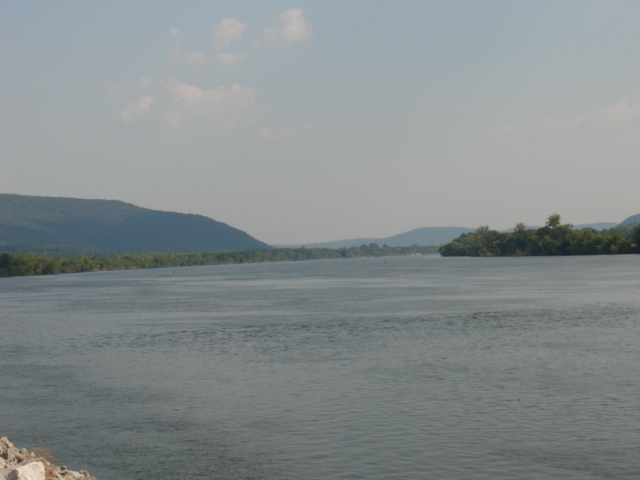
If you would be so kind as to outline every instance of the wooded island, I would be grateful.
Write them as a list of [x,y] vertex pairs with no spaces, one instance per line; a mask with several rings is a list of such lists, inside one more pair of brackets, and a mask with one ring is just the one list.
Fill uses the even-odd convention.
[[493,256],[537,256],[621,254],[640,253],[640,223],[633,228],[621,226],[601,231],[588,228],[574,231],[572,224],[562,224],[560,215],[554,214],[549,216],[545,226],[537,229],[529,229],[520,222],[512,232],[499,232],[483,225],[474,232],[463,234],[451,242],[441,246],[439,250],[440,254],[447,257],[454,256],[486,257]]

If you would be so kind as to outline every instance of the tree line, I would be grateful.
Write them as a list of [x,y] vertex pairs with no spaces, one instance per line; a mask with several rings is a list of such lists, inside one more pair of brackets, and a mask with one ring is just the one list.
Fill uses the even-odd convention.
[[451,242],[441,246],[439,251],[442,256],[537,256],[621,254],[640,253],[640,224],[634,228],[618,227],[612,229],[600,231],[589,229],[574,230],[572,224],[562,224],[560,215],[554,214],[549,216],[544,226],[537,229],[528,229],[520,222],[512,232],[499,232],[483,225],[474,232],[463,234]]
[[153,268],[253,263],[368,257],[392,256],[418,254],[437,254],[437,247],[414,246],[408,247],[389,247],[385,245],[381,247],[374,243],[357,247],[337,249],[319,248],[282,248],[267,250],[254,250],[194,253],[151,253],[145,254],[133,253],[104,256],[82,256],[75,258],[56,258],[28,253],[11,254],[7,253],[0,254],[0,277],[39,275]]

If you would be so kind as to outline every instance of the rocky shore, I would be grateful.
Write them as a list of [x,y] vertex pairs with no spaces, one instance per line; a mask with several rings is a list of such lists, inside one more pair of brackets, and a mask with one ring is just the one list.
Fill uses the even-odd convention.
[[50,451],[44,448],[37,448],[30,452],[23,448],[21,449],[16,448],[5,436],[0,439],[0,480],[98,480],[85,471],[74,471],[70,470],[65,466],[58,467],[53,463],[54,459]]

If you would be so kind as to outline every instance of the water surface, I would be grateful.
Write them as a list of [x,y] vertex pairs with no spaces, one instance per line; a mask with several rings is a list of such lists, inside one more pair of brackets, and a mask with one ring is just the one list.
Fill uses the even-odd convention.
[[433,256],[403,257],[200,267],[0,279],[0,432],[20,446],[48,445],[60,462],[74,469],[86,469],[101,480],[156,479],[300,479],[367,478],[580,479],[640,477],[640,257],[444,259]]

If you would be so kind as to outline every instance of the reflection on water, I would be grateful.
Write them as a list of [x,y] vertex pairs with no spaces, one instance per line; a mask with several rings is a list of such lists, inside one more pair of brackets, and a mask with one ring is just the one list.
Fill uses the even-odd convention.
[[512,479],[563,478],[637,478],[640,473],[640,391],[639,387],[640,347],[640,260],[635,256],[570,258],[446,259],[438,257],[415,257],[225,266],[0,279],[0,433],[21,446],[48,445],[59,461],[75,469],[86,468],[101,480],[209,478],[229,479],[436,478]]

